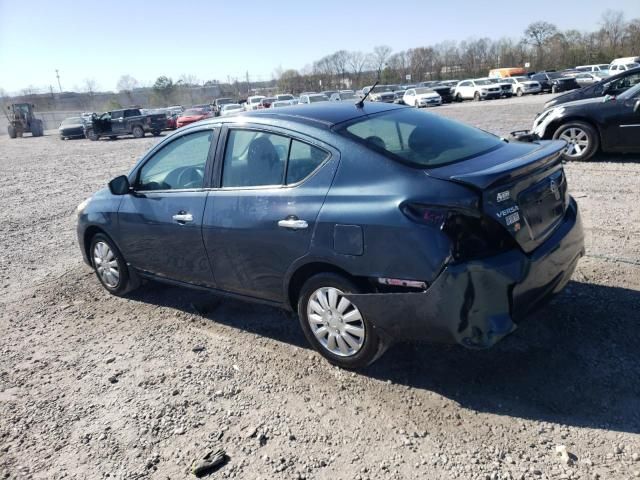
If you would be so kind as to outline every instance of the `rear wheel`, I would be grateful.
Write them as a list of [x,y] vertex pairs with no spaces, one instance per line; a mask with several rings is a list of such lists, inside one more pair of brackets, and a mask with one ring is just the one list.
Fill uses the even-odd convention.
[[554,139],[566,140],[567,146],[562,157],[566,160],[582,161],[590,159],[596,152],[599,146],[599,139],[596,130],[589,124],[582,122],[570,122],[560,126],[553,135]]
[[109,139],[112,140],[116,140],[117,138],[117,136],[109,136]]
[[15,127],[11,125],[9,125],[8,128],[8,134],[11,139],[15,139],[17,136],[17,132]]
[[160,130],[155,130],[152,132],[153,136],[160,136],[161,132]]
[[137,125],[133,127],[132,132],[133,136],[136,138],[140,138],[144,137],[145,133],[143,128],[141,126]]
[[479,92],[475,92],[474,95],[474,101],[479,101],[481,100],[481,96]]
[[131,281],[126,263],[120,252],[110,239],[102,233],[98,233],[92,239],[90,249],[90,257],[96,274],[101,283],[106,290],[115,295],[120,296],[124,295],[133,289],[134,285]]
[[362,368],[372,363],[384,353],[385,347],[372,325],[352,302],[347,299],[345,293],[360,293],[360,290],[354,283],[342,276],[331,273],[324,273],[313,276],[303,285],[298,303],[298,316],[305,335],[311,345],[330,362],[340,367],[349,369]]

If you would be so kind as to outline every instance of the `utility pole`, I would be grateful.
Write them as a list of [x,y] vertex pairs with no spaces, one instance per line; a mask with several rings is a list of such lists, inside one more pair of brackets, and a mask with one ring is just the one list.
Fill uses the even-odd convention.
[[62,93],[62,90],[60,81],[59,70],[57,69],[55,70],[58,83],[60,93]]
[[250,84],[249,79],[249,74],[247,70],[246,72],[246,78],[247,88],[248,96],[250,96],[251,92]]

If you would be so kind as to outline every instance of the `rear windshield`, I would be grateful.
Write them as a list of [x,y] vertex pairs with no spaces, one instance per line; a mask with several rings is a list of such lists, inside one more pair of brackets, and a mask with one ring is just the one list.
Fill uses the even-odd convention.
[[338,133],[353,139],[391,158],[423,168],[435,167],[458,162],[487,152],[505,145],[500,138],[478,129],[437,115],[408,108],[404,108],[367,117],[348,124],[338,129]]
[[204,115],[205,113],[206,112],[202,109],[188,109],[181,114],[184,116],[191,116]]
[[83,119],[79,117],[72,117],[70,118],[65,119],[62,121],[62,125],[76,125],[81,124],[83,123]]

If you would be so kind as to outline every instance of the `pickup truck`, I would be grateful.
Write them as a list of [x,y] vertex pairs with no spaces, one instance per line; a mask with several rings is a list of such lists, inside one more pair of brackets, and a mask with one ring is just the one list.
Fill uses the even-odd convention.
[[91,118],[91,123],[85,127],[85,136],[91,140],[95,141],[102,137],[107,137],[114,139],[119,136],[132,135],[136,138],[143,138],[149,132],[156,136],[160,135],[161,132],[166,126],[167,121],[165,113],[149,114],[144,114],[137,108],[128,108],[104,113],[100,115],[93,114]]
[[213,113],[215,117],[216,117],[220,116],[222,109],[223,106],[227,104],[233,104],[237,102],[234,99],[230,98],[219,98],[214,101],[213,106]]

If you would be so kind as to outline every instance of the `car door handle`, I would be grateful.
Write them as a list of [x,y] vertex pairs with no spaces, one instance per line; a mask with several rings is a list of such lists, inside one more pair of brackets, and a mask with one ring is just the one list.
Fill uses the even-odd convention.
[[182,224],[193,221],[193,215],[189,213],[182,212],[172,216],[172,219],[177,222]]
[[308,228],[308,224],[305,220],[301,220],[297,218],[289,218],[278,221],[278,226],[284,228],[295,230],[305,229]]

